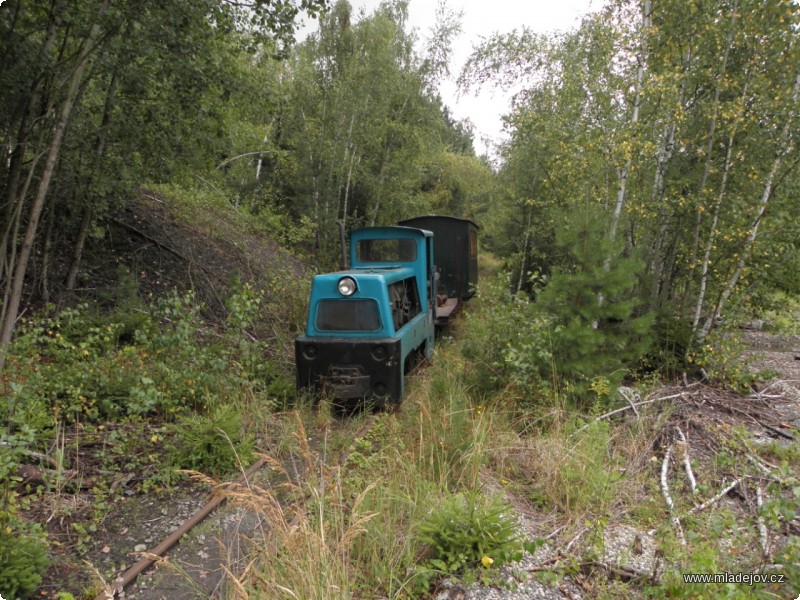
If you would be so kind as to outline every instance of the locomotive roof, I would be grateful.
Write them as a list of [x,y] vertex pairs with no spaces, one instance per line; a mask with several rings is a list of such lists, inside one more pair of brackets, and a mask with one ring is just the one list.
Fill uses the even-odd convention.
[[474,226],[478,229],[480,229],[479,225],[473,221],[469,219],[462,218],[446,215],[434,215],[423,215],[408,219],[403,220],[398,222],[402,225],[416,221],[426,219],[448,220],[452,221],[469,223]]

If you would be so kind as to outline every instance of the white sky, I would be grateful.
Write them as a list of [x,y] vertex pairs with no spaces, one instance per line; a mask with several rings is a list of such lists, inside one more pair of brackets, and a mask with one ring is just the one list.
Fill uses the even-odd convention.
[[[501,116],[509,111],[510,96],[485,88],[476,97],[471,94],[458,97],[455,81],[473,48],[495,32],[505,33],[524,26],[538,33],[571,29],[579,24],[580,17],[602,6],[603,0],[447,0],[448,8],[455,12],[462,11],[462,33],[454,42],[450,68],[451,80],[443,82],[440,88],[441,96],[455,118],[461,120],[468,118],[474,125],[474,135],[476,150],[479,154],[492,151],[484,142],[483,137],[495,142],[501,140],[502,130]],[[409,0],[409,25],[417,29],[419,39],[425,39],[434,25],[437,0]],[[355,16],[362,7],[370,15],[379,4],[381,0],[350,0]],[[316,30],[316,21],[312,21],[312,28]]]

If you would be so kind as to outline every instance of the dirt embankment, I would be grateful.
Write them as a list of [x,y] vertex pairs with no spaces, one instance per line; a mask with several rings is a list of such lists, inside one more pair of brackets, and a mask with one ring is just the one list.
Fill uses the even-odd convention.
[[173,289],[183,291],[192,289],[213,315],[222,317],[225,313],[224,300],[235,283],[250,283],[259,288],[277,274],[299,277],[305,271],[301,261],[270,239],[268,231],[260,230],[235,207],[222,203],[191,203],[166,197],[150,191],[145,191],[106,218],[103,224],[104,236],[89,244],[85,252],[79,293],[101,301],[119,299],[122,294],[136,292],[142,296],[163,297]]

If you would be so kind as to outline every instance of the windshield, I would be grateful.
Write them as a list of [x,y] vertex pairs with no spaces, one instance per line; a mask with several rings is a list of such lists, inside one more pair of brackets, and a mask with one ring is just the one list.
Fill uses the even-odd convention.
[[316,327],[318,331],[377,331],[381,326],[378,305],[373,299],[328,299],[317,302]]
[[417,257],[416,242],[414,239],[364,239],[358,241],[357,250],[358,260],[362,262],[408,262],[415,261]]

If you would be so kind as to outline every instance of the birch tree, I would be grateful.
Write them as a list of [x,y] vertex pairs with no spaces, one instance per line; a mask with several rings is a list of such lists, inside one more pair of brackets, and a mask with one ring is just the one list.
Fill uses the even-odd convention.
[[[200,61],[214,61],[223,46],[276,39],[278,45],[292,39],[294,17],[301,8],[313,14],[325,6],[325,0],[256,0],[244,4],[221,0],[187,0],[175,5],[152,2],[90,0],[37,3],[10,0],[0,7],[0,136],[3,158],[0,168],[0,213],[4,218],[0,226],[0,364],[15,327],[26,285],[34,294],[34,280],[49,268],[56,208],[78,217],[72,248],[72,265],[65,275],[67,288],[74,288],[83,247],[100,203],[94,191],[123,178],[109,168],[109,148],[115,144],[115,155],[142,169],[136,174],[142,179],[148,162],[151,174],[165,175],[164,166],[179,162],[154,149],[160,139],[175,153],[178,129],[191,130],[194,143],[203,135],[196,118],[197,100],[204,101],[220,89],[209,82],[215,73],[209,71],[207,79],[194,70]],[[168,91],[147,104],[131,101],[158,89]],[[207,144],[188,143],[193,159],[210,150]],[[34,271],[36,248],[42,248],[41,271]],[[132,110],[125,112],[116,107],[127,99]],[[48,205],[48,227],[42,228],[42,218]],[[144,121],[139,128],[133,123],[137,115]],[[166,103],[177,98],[181,101],[166,107]],[[159,109],[169,117],[158,119]],[[204,89],[195,94],[197,83]]]
[[623,0],[585,19],[575,31],[543,37],[522,31],[492,37],[476,49],[461,79],[464,86],[489,85],[519,88],[506,123],[510,134],[500,175],[511,188],[507,198],[526,198],[532,203],[509,210],[509,231],[520,231],[528,217],[527,206],[534,206],[531,235],[516,235],[517,249],[540,254],[534,261],[545,271],[570,260],[552,246],[552,214],[573,211],[589,200],[604,208],[603,222],[610,240],[624,235],[623,255],[640,252],[648,267],[641,277],[639,293],[658,314],[663,332],[677,327],[688,333],[681,344],[700,343],[750,279],[761,241],[771,237],[774,223],[786,223],[788,203],[780,199],[787,184],[796,180],[798,119],[795,89],[798,59],[797,36],[800,8],[792,1],[720,0]]

